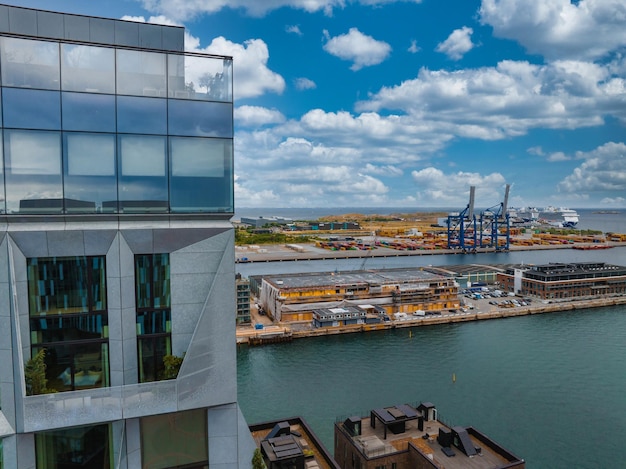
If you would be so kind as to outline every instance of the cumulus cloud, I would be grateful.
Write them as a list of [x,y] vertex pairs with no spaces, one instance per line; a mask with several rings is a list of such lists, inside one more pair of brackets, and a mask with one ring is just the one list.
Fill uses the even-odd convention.
[[613,198],[622,196],[626,191],[626,145],[622,143],[609,142],[590,152],[577,152],[577,158],[585,159],[583,163],[559,183],[558,188],[561,192],[572,193],[606,192],[615,194]]
[[284,91],[285,82],[282,76],[268,68],[269,50],[266,43],[260,39],[250,39],[241,44],[230,41],[223,37],[218,37],[213,39],[210,45],[205,48],[200,48],[195,37],[186,42],[186,49],[198,52],[221,55],[232,56],[237,65],[234,71],[234,94],[236,99],[256,97],[269,92],[280,94]]
[[476,205],[481,205],[481,194],[486,194],[486,200],[491,200],[494,193],[502,193],[505,179],[500,173],[493,173],[486,175],[461,171],[454,173],[446,173],[434,167],[429,167],[411,172],[412,178],[417,187],[417,199],[425,205],[442,206],[461,206],[469,201],[469,186],[475,186],[479,188],[476,194]]
[[183,24],[168,17],[163,15],[155,16],[151,16],[147,19],[143,16],[132,16],[124,15],[120,19],[127,21],[146,23],[158,24],[170,26],[183,26]]
[[[202,14],[212,14],[226,8],[244,10],[249,16],[263,16],[271,11],[285,7],[301,10],[311,13],[321,11],[326,15],[331,16],[335,8],[345,8],[346,0],[192,0],[140,0],[146,10],[162,13],[170,17],[182,20],[193,18]],[[353,3],[359,3],[363,5],[376,6],[398,2],[404,2],[421,3],[421,0],[352,0]]]
[[264,125],[281,123],[285,121],[284,115],[276,109],[268,109],[263,107],[243,105],[234,109],[234,118],[237,125],[244,127],[260,126]]
[[350,28],[348,33],[330,38],[328,31],[323,31],[327,41],[323,47],[326,52],[343,60],[354,62],[350,68],[355,71],[367,66],[377,65],[385,60],[391,52],[391,46],[383,41],[379,41],[370,36],[363,34],[356,28]]
[[453,31],[446,40],[438,44],[436,51],[446,54],[450,58],[454,60],[459,60],[469,51],[474,47],[471,38],[474,29],[464,26],[464,27]]
[[626,198],[622,197],[605,197],[599,202],[603,205],[612,205],[619,206],[626,205]]
[[315,89],[317,85],[316,84],[315,82],[307,78],[303,77],[299,77],[294,80],[294,84],[296,88],[296,89],[300,90]]
[[612,115],[621,119],[626,119],[626,89],[623,78],[610,76],[607,69],[595,64],[571,61],[560,61],[544,65],[537,65],[522,61],[502,61],[495,66],[455,71],[421,69],[417,77],[392,87],[384,87],[365,101],[357,103],[356,110],[364,111],[396,110],[422,119],[434,121],[449,126],[454,135],[488,140],[522,135],[532,128],[561,128],[572,129],[603,124],[605,115]]
[[593,60],[624,47],[626,43],[626,3],[622,0],[483,0],[479,12],[481,23],[491,25],[496,36],[517,41],[529,51],[551,59],[566,58]]

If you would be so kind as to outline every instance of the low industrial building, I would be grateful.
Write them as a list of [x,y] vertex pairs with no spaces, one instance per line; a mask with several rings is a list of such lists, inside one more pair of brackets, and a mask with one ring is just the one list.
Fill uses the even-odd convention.
[[410,315],[418,311],[428,312],[455,309],[459,307],[458,285],[453,277],[439,275],[420,269],[400,268],[368,271],[335,272],[290,274],[263,276],[261,283],[259,302],[271,318],[282,322],[313,321],[314,311],[333,308],[362,307],[371,304],[370,313],[382,319],[385,315],[392,317],[397,313]]
[[335,423],[334,432],[334,456],[337,463],[342,469],[440,469],[525,468],[525,462],[503,447],[472,427],[454,426],[450,427],[438,420],[436,407],[431,403],[425,402],[418,405],[405,404],[371,410],[370,415],[364,416],[354,416]]
[[582,299],[597,298],[626,294],[626,267],[608,264],[601,262],[580,262],[578,263],[552,263],[532,266],[524,265],[510,266],[503,272],[498,274],[498,281],[502,290],[510,292],[523,296],[532,296],[547,300]]

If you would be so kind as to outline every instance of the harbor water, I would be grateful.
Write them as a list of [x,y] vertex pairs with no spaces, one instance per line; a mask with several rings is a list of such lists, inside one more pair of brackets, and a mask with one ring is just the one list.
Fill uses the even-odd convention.
[[625,467],[626,463],[626,345],[626,306],[527,316],[496,320],[297,340],[291,343],[251,348],[241,345],[238,351],[239,402],[249,423],[298,415],[304,417],[332,453],[333,447],[333,425],[336,419],[354,415],[367,415],[371,408],[430,400],[436,405],[444,421],[450,425],[472,425],[527,461],[527,467],[552,469]]
[[[247,421],[252,423],[295,416],[304,416],[332,454],[334,421],[353,415],[367,415],[371,409],[403,403],[434,402],[443,420],[450,425],[472,425],[526,461],[529,468],[586,468],[626,467],[626,336],[626,306],[617,306],[466,323],[443,325],[296,340],[290,343],[258,347],[238,346],[238,399]],[[243,276],[266,274],[440,265],[569,262],[598,261],[626,266],[626,247],[598,251],[552,250],[485,254],[409,256],[405,257],[286,262],[238,264],[237,269]],[[622,227],[624,217],[620,215],[615,231]]]

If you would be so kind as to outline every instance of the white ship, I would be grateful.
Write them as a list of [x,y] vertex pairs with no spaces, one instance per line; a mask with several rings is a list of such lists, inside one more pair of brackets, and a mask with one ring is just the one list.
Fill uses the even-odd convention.
[[520,223],[542,223],[562,227],[575,227],[579,221],[579,215],[575,210],[567,208],[559,208],[550,206],[541,209],[532,207],[518,208],[510,208],[507,211],[511,219]]

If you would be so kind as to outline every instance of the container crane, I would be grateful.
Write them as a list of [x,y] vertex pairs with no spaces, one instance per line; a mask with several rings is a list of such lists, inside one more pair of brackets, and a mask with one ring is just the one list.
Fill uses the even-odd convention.
[[470,191],[469,202],[465,209],[459,213],[449,213],[447,220],[447,245],[448,249],[454,249],[458,248],[464,252],[475,252],[476,248],[476,217],[474,213],[474,206],[475,186],[470,186]]
[[[504,200],[499,204],[482,211],[480,215],[480,246],[487,248],[494,248],[496,252],[504,251],[508,251],[510,246],[510,220],[508,212],[507,214],[510,185],[506,184]],[[485,231],[489,231],[489,238],[485,240],[482,239]],[[500,239],[503,234],[505,239],[505,243],[500,243]],[[502,234],[500,230],[505,230]]]

